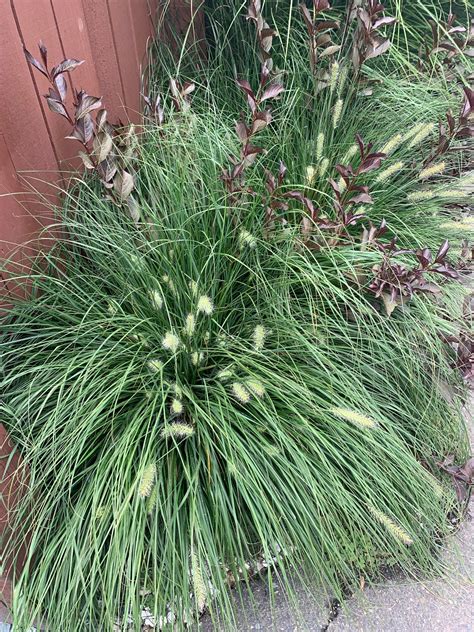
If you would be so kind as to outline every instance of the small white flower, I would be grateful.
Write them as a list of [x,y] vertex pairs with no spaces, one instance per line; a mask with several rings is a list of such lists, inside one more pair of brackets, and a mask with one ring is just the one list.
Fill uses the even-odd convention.
[[177,335],[172,332],[173,331],[168,331],[162,340],[162,344],[163,348],[172,352],[172,354],[176,352],[180,345],[180,341]]
[[212,301],[208,295],[201,295],[198,300],[197,307],[197,312],[202,313],[209,316],[214,312],[214,306]]

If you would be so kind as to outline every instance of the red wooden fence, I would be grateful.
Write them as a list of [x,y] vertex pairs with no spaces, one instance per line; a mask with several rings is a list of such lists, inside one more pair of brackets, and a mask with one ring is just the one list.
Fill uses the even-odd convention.
[[[70,75],[70,86],[103,98],[110,120],[139,121],[141,68],[144,61],[148,38],[152,36],[160,7],[166,6],[177,30],[186,31],[198,3],[194,0],[0,0],[0,259],[8,256],[15,246],[33,237],[38,229],[45,212],[24,185],[25,179],[29,180],[41,194],[55,198],[53,184],[59,180],[58,170],[69,167],[78,145],[64,138],[69,131],[67,121],[50,112],[42,95],[47,91],[47,79],[27,65],[23,51],[24,46],[36,56],[38,43],[42,40],[47,45],[49,58],[54,65],[68,56],[86,61]],[[13,478],[5,479],[4,468],[7,462],[12,476],[16,461],[10,462],[11,446],[4,428],[0,422],[0,535],[6,527],[14,496],[11,487]],[[9,601],[9,582],[0,576],[0,622],[2,618],[1,600]]]

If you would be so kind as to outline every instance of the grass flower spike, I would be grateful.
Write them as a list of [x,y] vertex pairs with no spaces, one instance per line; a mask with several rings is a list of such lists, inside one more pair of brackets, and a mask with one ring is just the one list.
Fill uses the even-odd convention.
[[184,329],[185,334],[190,338],[194,335],[195,331],[195,318],[194,314],[190,313],[189,313],[186,318],[186,323]]
[[198,300],[197,307],[197,312],[210,316],[213,313],[214,309],[213,303],[209,296],[205,295],[201,295]]
[[141,498],[145,498],[149,497],[152,491],[154,484],[156,476],[156,466],[153,462],[152,464],[148,465],[144,471],[141,478],[138,490],[138,493]]
[[177,422],[173,422],[165,426],[161,432],[161,436],[164,438],[173,438],[178,439],[191,437],[194,433],[194,429],[191,425]]
[[172,413],[173,414],[178,415],[182,413],[183,411],[183,406],[182,401],[176,398],[172,400],[172,401],[170,409]]
[[242,229],[239,234],[239,240],[241,247],[247,247],[251,249],[255,248],[257,244],[257,241],[255,237],[249,231]]
[[232,383],[232,391],[237,400],[244,404],[248,403],[251,398],[250,394],[243,384],[236,382]]
[[395,539],[407,546],[411,546],[413,544],[413,540],[407,532],[390,518],[382,512],[372,507],[371,506],[370,511],[375,518],[380,522]]
[[316,145],[316,157],[318,161],[322,158],[323,154],[325,137],[324,133],[320,132],[319,132],[317,136]]
[[415,191],[408,194],[407,198],[409,201],[416,202],[428,200],[432,199],[434,197],[434,193],[431,189],[427,189],[425,190]]
[[395,149],[397,149],[402,142],[403,138],[402,134],[398,133],[397,133],[384,145],[380,151],[385,154],[388,155],[392,153]]
[[419,173],[418,178],[424,180],[422,179],[427,179],[435,175],[443,173],[446,167],[445,161],[438,163],[424,169]]
[[305,182],[306,186],[311,187],[314,183],[316,175],[316,169],[314,166],[310,165],[306,167],[306,171]]
[[340,418],[348,421],[361,428],[366,429],[373,429],[377,427],[376,422],[372,419],[356,411],[349,409],[338,407],[334,407],[329,410],[332,414]]
[[255,351],[261,351],[264,346],[266,335],[266,329],[261,325],[257,325],[254,330],[253,335],[254,347]]
[[435,123],[430,123],[423,125],[420,129],[413,137],[410,141],[408,145],[411,149],[412,148],[419,144],[423,141],[431,134],[435,127]]
[[247,380],[245,384],[252,394],[260,398],[264,397],[265,393],[265,388],[261,382],[257,380]]
[[163,368],[163,362],[160,360],[155,358],[150,360],[149,360],[147,364],[149,369],[153,372],[156,373],[161,372]]
[[166,350],[171,351],[173,354],[177,351],[180,345],[180,341],[177,335],[171,331],[167,331],[162,341],[162,347]]
[[341,117],[343,105],[343,101],[342,99],[338,99],[333,109],[333,120],[332,118],[333,129],[335,129],[338,127],[339,121]]
[[150,296],[152,303],[157,310],[161,309],[163,305],[163,299],[159,290],[151,290],[150,292]]
[[399,173],[402,169],[405,163],[398,161],[386,169],[379,173],[375,180],[376,183],[380,183],[384,182],[389,179],[394,175]]

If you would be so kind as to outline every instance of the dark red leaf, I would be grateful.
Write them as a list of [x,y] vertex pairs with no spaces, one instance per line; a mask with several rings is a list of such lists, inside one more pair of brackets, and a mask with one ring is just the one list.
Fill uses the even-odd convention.
[[284,87],[282,84],[274,83],[269,86],[264,92],[261,98],[262,102],[268,99],[274,98],[276,97],[284,91]]
[[23,49],[24,53],[27,60],[29,64],[33,66],[42,73],[45,77],[49,78],[48,72],[41,62],[34,58],[29,51],[25,48]]
[[53,112],[59,114],[65,118],[69,120],[67,112],[63,104],[60,102],[52,98],[46,96],[46,100],[48,104],[49,109]]
[[71,71],[82,64],[85,60],[70,59],[66,59],[52,69],[51,74],[54,79],[58,74]]
[[445,257],[450,247],[449,240],[445,240],[441,246],[440,247],[436,255],[435,260],[436,263],[441,263]]

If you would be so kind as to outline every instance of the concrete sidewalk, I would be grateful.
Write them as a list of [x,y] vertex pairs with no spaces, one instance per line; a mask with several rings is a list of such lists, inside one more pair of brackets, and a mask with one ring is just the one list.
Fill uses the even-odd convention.
[[[256,583],[253,589],[254,603],[247,595],[237,614],[237,632],[327,632],[474,632],[474,519],[468,516],[460,529],[447,543],[444,561],[450,572],[450,577],[427,582],[411,580],[396,574],[378,585],[348,599],[341,608],[333,609],[324,594],[309,594],[300,586],[296,585],[297,607],[295,611],[283,596],[283,591],[276,588],[276,602],[272,609],[267,588],[263,580]],[[471,396],[470,404],[467,408],[466,419],[470,430],[471,444],[474,449],[474,396]],[[230,632],[217,625],[213,625],[209,617],[204,616],[199,627],[200,632]],[[471,501],[471,512],[474,513],[474,505]]]

